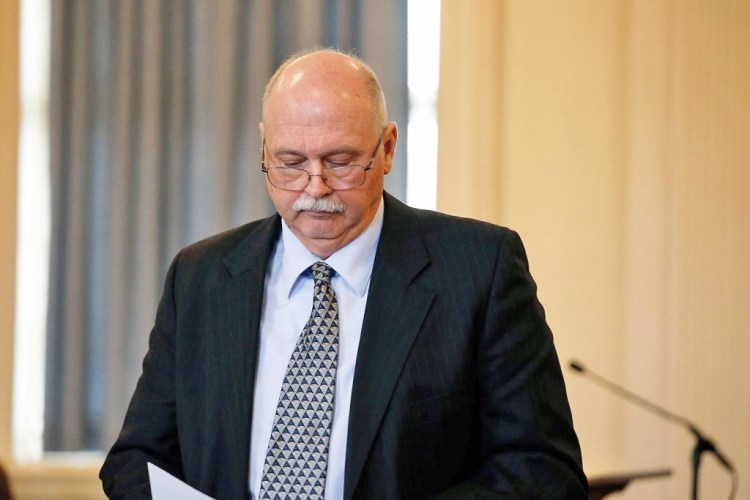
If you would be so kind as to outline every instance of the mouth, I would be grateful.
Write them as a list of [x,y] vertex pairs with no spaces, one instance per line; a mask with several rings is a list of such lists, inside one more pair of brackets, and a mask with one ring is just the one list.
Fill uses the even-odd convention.
[[325,211],[309,210],[302,210],[301,213],[303,213],[310,217],[318,219],[327,219],[332,217],[336,215],[336,212]]

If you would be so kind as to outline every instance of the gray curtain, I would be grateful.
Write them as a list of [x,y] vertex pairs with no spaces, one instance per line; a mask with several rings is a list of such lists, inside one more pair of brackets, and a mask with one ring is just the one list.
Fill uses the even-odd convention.
[[405,191],[405,154],[408,99],[406,84],[406,0],[257,0],[54,0],[52,4],[51,90],[50,97],[51,142],[52,228],[46,371],[45,450],[105,449],[115,438],[137,379],[168,263],[179,248],[206,236],[271,213],[259,164],[258,126],[263,85],[279,62],[292,52],[317,45],[352,50],[370,63],[382,80],[392,118],[401,125],[401,140],[394,171],[387,178],[386,189],[402,199]]

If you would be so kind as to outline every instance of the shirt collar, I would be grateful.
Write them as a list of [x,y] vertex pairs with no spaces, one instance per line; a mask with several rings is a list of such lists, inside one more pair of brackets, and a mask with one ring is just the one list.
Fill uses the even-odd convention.
[[[336,275],[340,276],[349,288],[360,297],[364,296],[368,286],[374,262],[377,247],[383,223],[383,216],[384,210],[382,196],[375,215],[366,229],[350,243],[338,250],[325,260],[334,270]],[[289,228],[286,222],[282,222],[281,247],[283,252],[281,266],[282,277],[281,281],[282,289],[287,291],[290,298],[302,275],[309,267],[320,259],[309,251]]]

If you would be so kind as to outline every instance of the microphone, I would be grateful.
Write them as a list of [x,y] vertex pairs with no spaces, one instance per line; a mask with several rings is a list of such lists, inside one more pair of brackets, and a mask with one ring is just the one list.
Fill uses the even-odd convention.
[[713,441],[705,436],[695,424],[686,418],[675,414],[616,384],[588,369],[579,361],[571,360],[568,365],[572,370],[583,375],[608,391],[669,421],[680,425],[688,430],[697,440],[693,453],[693,499],[697,498],[697,471],[700,461],[700,453],[705,452],[711,452],[730,473],[732,477],[732,492],[729,498],[734,498],[737,486],[736,471],[730,460],[718,449]]

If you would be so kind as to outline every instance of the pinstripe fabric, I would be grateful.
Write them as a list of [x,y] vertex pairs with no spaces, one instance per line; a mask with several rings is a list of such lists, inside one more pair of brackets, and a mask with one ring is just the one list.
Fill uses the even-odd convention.
[[[410,209],[386,194],[384,223],[375,261],[353,383],[346,456],[344,498],[419,498],[439,495],[517,498],[586,499],[587,487],[559,364],[519,237],[511,231],[485,223]],[[217,498],[247,498],[249,429],[261,297],[269,247],[277,237],[279,220],[275,217],[185,249],[173,265],[143,375],[120,438],[100,473],[109,491],[127,491],[138,486],[145,458],[170,467],[190,484]]]

